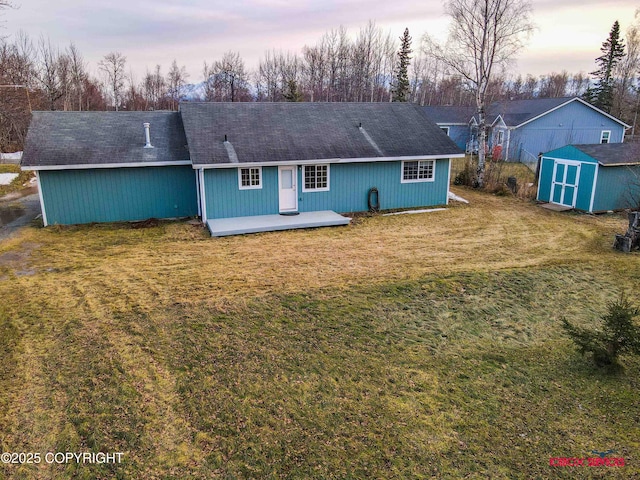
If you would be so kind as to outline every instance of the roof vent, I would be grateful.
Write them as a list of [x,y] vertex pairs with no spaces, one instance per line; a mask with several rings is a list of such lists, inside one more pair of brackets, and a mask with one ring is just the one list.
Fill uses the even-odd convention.
[[150,140],[150,123],[143,123],[144,128],[145,132],[145,142],[144,148],[153,148],[153,147]]

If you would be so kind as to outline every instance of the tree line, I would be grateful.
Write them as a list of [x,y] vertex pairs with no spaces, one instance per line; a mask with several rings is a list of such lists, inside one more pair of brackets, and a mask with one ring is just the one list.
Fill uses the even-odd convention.
[[[475,94],[466,78],[441,59],[428,36],[424,35],[417,47],[412,47],[408,29],[399,39],[370,21],[353,37],[343,26],[325,33],[316,44],[303,47],[300,53],[267,51],[254,70],[248,69],[239,53],[228,50],[220,58],[204,62],[198,78],[193,78],[174,60],[167,71],[159,64],[137,81],[128,66],[126,56],[120,52],[110,52],[92,69],[73,43],[61,49],[44,37],[35,40],[22,33],[0,40],[0,118],[0,150],[21,149],[32,110],[176,110],[187,94],[190,100],[243,102],[247,101],[368,102],[408,101],[423,105],[475,105]],[[593,91],[591,76],[584,73],[571,74],[565,71],[541,76],[509,76],[500,71],[493,74],[485,87],[487,101],[552,97],[592,95]],[[639,23],[637,19],[627,32],[625,57],[611,74],[613,87],[611,113],[630,123],[636,113],[638,101],[638,58],[640,51]]]

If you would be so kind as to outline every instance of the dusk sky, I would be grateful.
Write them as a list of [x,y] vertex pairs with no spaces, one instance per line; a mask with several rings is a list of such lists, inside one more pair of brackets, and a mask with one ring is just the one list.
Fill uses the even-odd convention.
[[[239,52],[248,70],[254,70],[266,51],[275,50],[300,54],[303,46],[316,44],[324,33],[343,24],[353,38],[371,20],[397,38],[407,26],[414,40],[414,49],[418,48],[420,36],[426,32],[436,39],[445,39],[448,25],[441,1],[391,0],[237,0],[229,1],[193,0],[181,2],[165,0],[92,0],[11,0],[20,8],[3,11],[3,34],[11,36],[21,29],[36,41],[42,34],[61,49],[74,42],[89,64],[89,69],[96,75],[98,61],[109,52],[118,51],[127,57],[127,68],[132,70],[138,82],[147,71],[160,64],[165,75],[174,58],[188,70],[190,83],[201,82],[203,61],[211,63],[230,50]],[[594,61],[615,20],[620,20],[623,33],[633,20],[635,9],[640,6],[636,0],[533,0],[533,20],[538,27],[510,72],[538,75],[565,70],[571,73],[588,72],[595,69]]]

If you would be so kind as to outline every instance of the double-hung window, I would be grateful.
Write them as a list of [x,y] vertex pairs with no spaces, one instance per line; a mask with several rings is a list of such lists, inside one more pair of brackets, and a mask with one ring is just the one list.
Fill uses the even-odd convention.
[[603,144],[607,144],[611,141],[610,140],[611,131],[603,131],[601,132],[601,136],[600,143]]
[[252,189],[262,189],[262,171],[261,167],[249,167],[245,168],[243,167],[238,169],[239,185],[239,190]]
[[303,168],[304,175],[303,188],[303,192],[312,191],[329,191],[329,165],[305,165]]
[[402,183],[425,182],[434,181],[435,169],[435,160],[420,160],[418,161],[402,161]]

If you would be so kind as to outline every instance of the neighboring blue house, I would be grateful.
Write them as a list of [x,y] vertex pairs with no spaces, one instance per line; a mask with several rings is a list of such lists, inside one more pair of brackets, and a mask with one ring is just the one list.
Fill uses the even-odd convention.
[[546,153],[542,156],[537,197],[539,201],[548,202],[592,213],[631,208],[638,208],[640,204],[640,144],[616,144],[584,145],[569,145]]
[[[179,112],[34,112],[21,165],[37,172],[45,225],[142,220],[150,217],[169,218],[200,215],[215,235],[221,220],[261,216],[300,215],[297,228],[316,225],[303,220],[305,212],[366,212],[371,202],[381,209],[395,209],[448,204],[450,158],[463,157],[462,153],[444,132],[426,118],[421,108],[402,103],[183,103]],[[225,230],[237,233],[262,230],[242,228]]]
[[[508,101],[492,103],[487,109],[487,149],[490,154],[501,159],[531,163],[536,162],[540,153],[571,144],[598,144],[623,142],[625,130],[630,126],[577,97],[567,97]],[[455,127],[458,145],[463,144],[461,120],[467,115],[468,131],[465,144],[467,151],[477,151],[477,118],[474,108],[468,107],[465,114],[463,107],[424,107],[429,117],[441,127],[445,127],[453,118],[457,119],[456,124],[451,123],[451,128]]]

